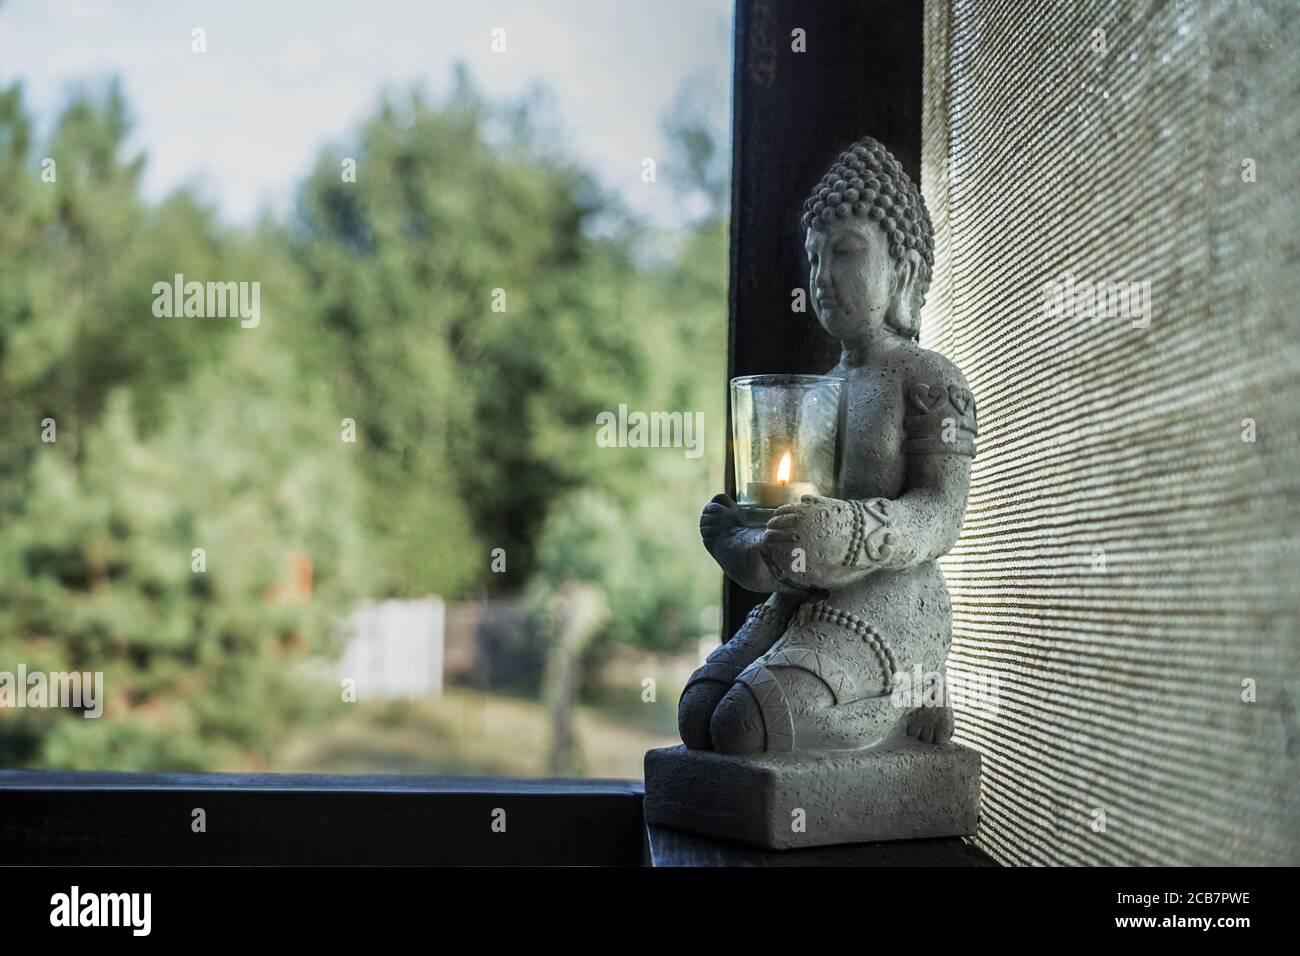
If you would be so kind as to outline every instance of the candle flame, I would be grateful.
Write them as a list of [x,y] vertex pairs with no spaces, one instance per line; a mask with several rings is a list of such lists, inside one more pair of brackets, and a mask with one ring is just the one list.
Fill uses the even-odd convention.
[[779,483],[784,484],[788,484],[791,478],[792,468],[792,461],[790,452],[787,451],[783,456],[778,465],[775,475],[775,480]]

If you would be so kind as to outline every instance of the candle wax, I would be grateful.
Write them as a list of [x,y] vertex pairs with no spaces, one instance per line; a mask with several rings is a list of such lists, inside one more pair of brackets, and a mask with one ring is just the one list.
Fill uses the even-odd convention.
[[755,481],[748,484],[746,491],[746,496],[749,502],[762,507],[773,508],[786,504],[797,503],[803,495],[818,495],[817,486],[810,482],[798,482]]

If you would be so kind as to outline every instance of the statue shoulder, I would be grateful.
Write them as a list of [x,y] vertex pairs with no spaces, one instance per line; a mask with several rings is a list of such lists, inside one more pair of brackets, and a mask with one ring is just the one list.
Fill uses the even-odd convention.
[[917,347],[910,357],[904,380],[906,451],[915,454],[956,454],[973,456],[975,452],[974,439],[977,432],[975,400],[964,375],[956,365],[939,353]]
[[904,378],[906,385],[910,386],[915,384],[953,386],[969,391],[969,386],[965,377],[956,364],[938,352],[914,346],[909,357],[909,361]]

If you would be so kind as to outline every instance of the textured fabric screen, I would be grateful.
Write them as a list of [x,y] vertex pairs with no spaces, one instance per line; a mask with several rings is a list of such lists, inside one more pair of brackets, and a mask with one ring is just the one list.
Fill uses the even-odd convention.
[[[951,674],[997,678],[997,708],[958,707],[958,739],[984,755],[983,812],[977,843],[1003,862],[1050,864],[1243,864],[1300,862],[1300,681],[1297,521],[1300,503],[1300,339],[1297,333],[1297,96],[1300,92],[1296,4],[1289,2],[981,2],[927,4],[923,188],[935,219],[937,268],[925,313],[923,342],[959,363],[978,398],[980,437],[965,532],[945,564],[957,617]],[[1133,313],[1088,318],[1084,282],[1150,283],[1149,325]],[[1072,295],[1046,299],[1042,287],[1071,277]]]

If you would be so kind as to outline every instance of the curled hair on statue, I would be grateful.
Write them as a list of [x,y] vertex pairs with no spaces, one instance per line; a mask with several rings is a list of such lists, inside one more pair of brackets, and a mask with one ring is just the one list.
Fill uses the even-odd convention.
[[929,284],[933,263],[933,227],[921,193],[892,154],[873,138],[865,136],[840,154],[803,206],[802,224],[808,230],[819,231],[836,219],[854,216],[870,220],[880,228],[889,242],[890,255],[895,261],[910,260],[915,271],[912,300],[906,310],[891,308],[885,322],[899,334],[912,339],[919,337],[919,316]]

